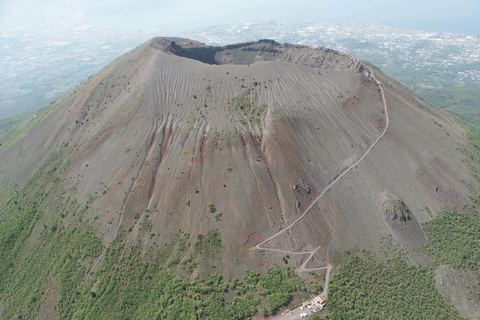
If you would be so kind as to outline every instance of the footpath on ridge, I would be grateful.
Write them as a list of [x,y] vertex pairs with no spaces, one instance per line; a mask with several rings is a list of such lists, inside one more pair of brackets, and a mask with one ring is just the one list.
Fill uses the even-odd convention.
[[264,251],[270,251],[291,254],[309,254],[309,257],[295,270],[299,275],[305,272],[322,270],[326,269],[326,272],[324,289],[321,295],[325,300],[327,299],[329,278],[332,267],[328,264],[323,266],[308,268],[306,266],[313,256],[322,247],[320,246],[313,250],[305,251],[295,251],[262,247],[263,244],[284,233],[298,223],[322,197],[326,192],[348,173],[354,169],[361,161],[363,161],[373,148],[385,134],[390,124],[388,113],[388,109],[384,93],[381,82],[376,79],[371,69],[366,67],[370,71],[370,75],[376,83],[380,90],[385,115],[386,123],[385,127],[383,131],[360,158],[348,167],[323,189],[320,193],[311,203],[301,215],[289,225],[255,245],[253,249]]

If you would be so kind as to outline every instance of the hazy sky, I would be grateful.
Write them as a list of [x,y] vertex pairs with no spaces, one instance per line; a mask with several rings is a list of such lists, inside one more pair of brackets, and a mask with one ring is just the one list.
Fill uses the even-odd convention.
[[302,22],[361,23],[370,23],[421,30],[445,32],[459,32],[480,35],[480,0],[320,0],[243,0],[239,1],[211,0],[95,0],[0,0],[0,20],[7,19],[14,11],[25,19],[16,19],[20,25],[32,15],[38,16],[43,11],[63,10],[101,27],[119,30],[135,30],[140,29],[173,31],[231,23],[279,21]]

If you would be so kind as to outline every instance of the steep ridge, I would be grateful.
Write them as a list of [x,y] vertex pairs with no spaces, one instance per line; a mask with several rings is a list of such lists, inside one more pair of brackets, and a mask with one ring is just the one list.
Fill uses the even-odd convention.
[[[469,186],[478,185],[470,176],[468,166],[458,148],[469,146],[465,133],[453,120],[418,98],[371,66],[350,55],[323,48],[317,49],[293,45],[281,45],[269,40],[222,47],[209,47],[191,40],[172,38],[156,38],[117,59],[76,89],[57,100],[40,118],[37,125],[0,151],[0,177],[5,184],[16,183],[21,190],[45,162],[57,156],[62,157],[62,170],[58,184],[65,192],[64,197],[84,208],[81,212],[60,218],[49,206],[58,200],[58,194],[48,194],[43,203],[43,214],[33,228],[27,242],[33,249],[43,229],[54,220],[66,227],[89,225],[101,239],[103,247],[96,259],[84,263],[90,271],[77,285],[84,286],[102,263],[106,250],[113,244],[125,255],[135,250],[142,259],[153,260],[162,256],[167,245],[179,230],[188,234],[188,252],[193,254],[196,238],[218,228],[224,247],[221,257],[213,265],[199,264],[192,277],[218,272],[229,278],[241,276],[246,269],[265,270],[275,263],[282,264],[282,255],[273,251],[250,250],[261,242],[263,248],[315,253],[294,257],[294,263],[303,269],[331,264],[333,254],[357,247],[378,250],[378,238],[392,234],[414,263],[423,261],[424,255],[416,249],[427,241],[420,224],[431,219],[443,207],[462,206],[470,196]],[[306,215],[284,232],[264,243],[268,238],[297,220],[317,196],[329,185],[323,196],[311,206]],[[338,179],[350,166],[355,169]],[[388,101],[389,125],[384,105]],[[380,135],[383,139],[371,150]]]

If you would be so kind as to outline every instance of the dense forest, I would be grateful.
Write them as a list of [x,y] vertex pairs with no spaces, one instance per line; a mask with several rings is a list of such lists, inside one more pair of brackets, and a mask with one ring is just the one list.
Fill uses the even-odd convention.
[[402,256],[398,255],[384,263],[377,262],[374,258],[353,253],[349,256],[347,261],[338,267],[338,272],[331,280],[329,289],[328,314],[328,319],[458,319],[462,318],[456,310],[444,300],[435,287],[432,270],[419,266],[410,265]]

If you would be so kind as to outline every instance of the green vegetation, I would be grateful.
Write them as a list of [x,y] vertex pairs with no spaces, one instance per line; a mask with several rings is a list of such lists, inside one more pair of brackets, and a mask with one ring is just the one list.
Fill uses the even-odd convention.
[[1,129],[0,134],[0,138],[5,134],[7,133],[23,122],[33,117],[36,113],[40,112],[41,108],[36,108],[29,110],[25,111],[11,115],[0,118],[0,127]]
[[251,92],[254,89],[248,89],[240,95],[234,98],[229,101],[229,111],[233,118],[240,122],[241,124],[245,125],[249,122],[256,123],[260,123],[262,116],[267,109],[267,105],[263,104],[259,106],[257,95]]
[[212,203],[208,203],[208,205],[207,205],[209,209],[210,213],[214,213],[216,212],[216,208]]
[[[11,143],[21,137],[29,131],[45,117],[52,109],[46,108],[40,112],[42,113],[34,118],[32,114],[30,117],[26,116],[30,114],[29,111],[19,114],[0,119],[0,127],[2,130],[1,124],[5,124],[7,126],[7,130],[0,132],[0,139],[2,139],[0,146],[0,152]],[[27,121],[25,125],[21,125],[25,121]],[[39,111],[39,109],[35,109],[34,111]],[[35,114],[35,112],[32,113]]]
[[[65,192],[58,186],[59,174],[65,170],[67,164],[62,158],[59,153],[47,161],[21,190],[12,183],[7,190],[3,189],[1,193],[10,193],[6,200],[0,207],[0,266],[0,296],[2,297],[3,315],[9,318],[21,310],[32,313],[39,309],[43,294],[49,288],[55,288],[58,293],[56,308],[62,311],[69,303],[69,297],[85,276],[88,264],[99,255],[102,249],[101,241],[91,231],[88,225],[65,226],[61,219],[68,217],[81,220],[88,206],[96,199],[92,196],[84,206],[80,205],[65,196]],[[44,210],[50,211],[51,215],[47,218],[42,215]],[[47,201],[48,196],[53,196],[52,201]]]
[[428,235],[429,241],[426,251],[434,256],[438,264],[447,264],[457,269],[467,269],[480,270],[480,253],[478,246],[480,239],[480,226],[478,222],[479,214],[475,217],[455,210],[446,210],[423,226]]
[[416,94],[436,106],[447,111],[464,120],[479,124],[480,122],[480,115],[478,109],[480,94],[480,87],[477,80],[469,79],[463,73],[471,71],[476,72],[480,67],[480,62],[467,63],[463,64],[446,66],[436,65],[434,68],[425,66],[413,69],[403,67],[405,61],[393,59],[387,61],[374,56],[368,57],[364,55],[363,59],[367,59],[371,58],[375,65],[382,66],[382,71],[386,74],[397,80]]
[[477,160],[480,160],[480,124],[475,124],[470,122],[464,121],[460,119],[456,119],[459,124],[466,130],[468,137],[473,146],[476,153],[479,157]]
[[220,221],[223,214],[221,212],[217,212],[219,213],[216,213],[214,217],[216,222],[219,222]]
[[214,273],[222,267],[222,260],[224,248],[218,230],[210,230],[205,237],[204,235],[198,234],[194,245],[196,262],[197,260],[199,262],[202,275],[209,275]]
[[[480,114],[478,110],[480,95],[480,86],[477,81],[472,80],[462,79],[461,73],[468,70],[472,71],[480,69],[480,62],[452,66],[437,66],[433,69],[421,67],[415,70],[402,67],[405,61],[379,61],[372,56],[372,60],[377,66],[381,66],[383,73],[393,78],[407,88],[413,93],[429,102],[433,105],[471,123],[480,124]],[[364,60],[365,64],[372,68],[376,68],[375,66]]]
[[431,255],[434,259],[433,265],[427,269],[421,266],[413,266],[407,263],[400,253],[383,265],[367,254],[363,257],[356,253],[348,257],[347,261],[339,266],[338,271],[331,279],[329,289],[328,318],[333,319],[460,319],[461,317],[454,308],[442,298],[435,287],[433,275],[437,267],[441,265],[449,265],[458,270],[470,269],[478,272],[480,268],[480,254],[478,250],[478,244],[480,240],[480,214],[477,210],[476,205],[480,204],[480,197],[473,197],[473,204],[464,206],[464,212],[452,209],[443,211],[436,217],[423,225],[429,241],[425,247],[426,253]]
[[[298,291],[306,291],[305,285],[303,281],[295,275],[293,266],[284,266],[283,269],[284,273],[282,273],[282,269],[278,268],[271,268],[265,276],[260,276],[258,283],[265,289],[259,293],[266,297],[266,309],[269,314],[273,314],[282,306],[286,305],[292,298],[294,293]],[[286,282],[285,279],[292,279],[295,281]]]
[[[479,270],[479,264],[475,260],[477,259],[478,243],[480,240],[480,213],[477,206],[480,205],[480,193],[471,198],[472,203],[464,206],[462,212],[454,209],[445,210],[434,219],[423,226],[429,238],[429,245],[426,250],[435,256],[437,263],[446,263],[457,269],[462,268],[467,268]],[[465,148],[460,149],[464,154],[468,160],[472,160],[478,163],[480,160],[480,124],[464,121],[457,118],[457,122],[466,130],[469,139],[473,146],[474,154]],[[469,163],[470,175],[480,182],[480,173],[474,164]]]
[[329,289],[329,301],[326,308],[331,312],[327,315],[328,319],[436,319],[462,319],[458,312],[443,299],[436,289],[432,274],[422,267],[409,265],[402,257],[397,256],[383,264],[368,256],[362,258],[355,254],[348,257],[346,262],[339,266],[338,271],[331,279]]
[[415,93],[417,94],[434,105],[447,111],[464,120],[478,124],[480,124],[480,112],[478,111],[478,107],[480,100],[480,86],[472,84],[468,85],[464,84],[458,84],[460,85],[433,88],[417,87],[414,88]]
[[[226,283],[217,272],[196,281],[190,281],[174,276],[175,265],[167,263],[163,265],[159,261],[142,261],[133,253],[122,258],[123,245],[121,241],[116,242],[106,252],[102,266],[97,270],[85,288],[76,289],[88,270],[82,267],[78,272],[79,260],[98,255],[102,249],[98,239],[90,235],[70,230],[51,240],[64,240],[55,244],[54,250],[48,250],[52,254],[42,258],[43,253],[36,255],[44,263],[42,267],[48,266],[48,261],[59,269],[53,268],[54,275],[61,281],[54,282],[61,287],[56,305],[57,315],[60,319],[239,319],[246,319],[258,313],[258,306],[263,306],[272,314],[282,305],[287,303],[302,282],[290,269],[274,267],[265,276],[261,276],[252,271],[246,271],[246,285],[236,279]],[[22,305],[29,308],[27,314],[33,314],[36,310],[31,306],[40,301],[43,289],[41,280],[47,281],[47,279],[32,277],[31,271],[41,271],[32,263],[29,269],[18,270],[15,276],[24,275],[14,281],[16,286],[27,299],[20,294],[6,298],[6,316],[17,313],[23,307],[15,308],[17,312],[7,307],[14,303],[24,300]],[[195,244],[196,254],[202,255],[206,250],[215,251],[221,243],[218,231],[211,231]],[[190,236],[184,233],[175,236],[171,244],[176,248]],[[38,280],[38,287],[30,293],[30,287],[21,282],[28,278]],[[171,247],[166,249],[171,254],[165,261],[172,261],[176,258],[182,259],[182,255]],[[62,245],[69,249],[59,255],[63,257],[57,262],[56,253],[62,252]],[[43,272],[46,277],[52,269],[49,268]],[[255,280],[252,282],[252,273]]]
[[430,216],[432,216],[432,213],[429,207],[427,206],[425,206],[425,209]]

